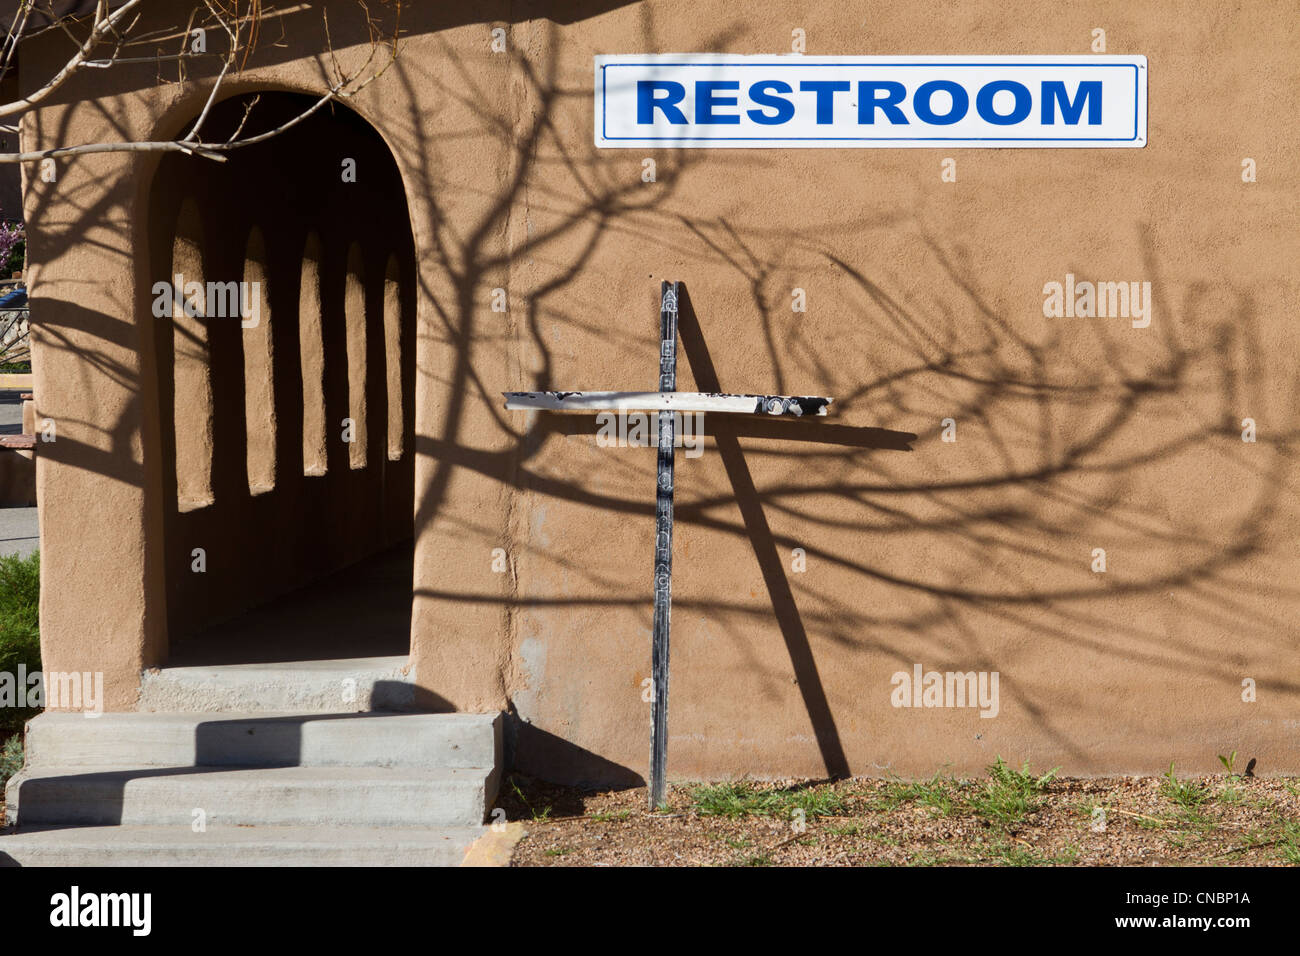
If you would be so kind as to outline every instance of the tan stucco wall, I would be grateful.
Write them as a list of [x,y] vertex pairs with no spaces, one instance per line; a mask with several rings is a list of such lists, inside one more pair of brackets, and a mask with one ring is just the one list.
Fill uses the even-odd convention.
[[[999,755],[1073,773],[1211,769],[1229,749],[1259,757],[1259,771],[1300,770],[1295,524],[1296,184],[1300,58],[1293,6],[1262,2],[1231,10],[1174,3],[769,5],[760,13],[709,0],[623,5],[586,18],[538,3],[537,19],[446,25],[414,12],[399,62],[353,103],[392,147],[405,182],[421,271],[416,399],[416,554],[412,652],[418,683],[460,710],[513,709],[522,720],[516,761],[528,771],[581,780],[645,773],[654,452],[597,448],[590,421],[503,412],[501,390],[539,387],[653,388],[660,279],[685,281],[698,324],[685,323],[678,386],[834,395],[834,418],[790,428],[709,420],[703,457],[679,460],[669,767],[677,777],[973,770]],[[58,183],[28,186],[39,415],[58,421],[58,444],[40,455],[46,669],[106,670],[111,708],[132,708],[140,667],[161,662],[165,640],[151,602],[159,572],[147,555],[161,520],[149,492],[155,430],[137,320],[147,279],[134,256],[152,162],[109,155],[61,163]],[[596,151],[591,144],[592,55],[642,51],[786,52],[793,27],[806,30],[808,54],[1087,53],[1093,27],[1106,29],[1109,51],[1150,58],[1149,145],[1141,150],[956,150],[958,182],[940,181],[941,150]],[[126,69],[69,89],[95,106],[50,105],[23,125],[28,148],[173,129],[198,110],[200,84],[180,95]],[[1153,323],[1043,318],[1042,287],[1066,277],[1152,283]],[[925,669],[1000,672],[1001,713],[891,708],[892,673]],[[314,40],[307,30],[244,74],[239,84],[310,88],[318,66],[292,57]],[[34,43],[22,69],[35,76],[63,51],[53,38]],[[490,52],[491,25],[510,26],[510,53]],[[494,287],[509,289],[510,312],[490,311]],[[1259,182],[1241,182],[1242,158],[1258,162]],[[1239,440],[1244,417],[1258,422],[1259,442]],[[645,157],[658,161],[658,183],[641,182]],[[806,290],[808,312],[790,312],[793,288]],[[1093,548],[1106,549],[1108,572],[1091,572]],[[496,547],[508,550],[509,572],[492,572]],[[941,420],[952,417],[959,440],[940,441]],[[1258,702],[1242,702],[1243,679],[1257,681]],[[806,551],[807,571],[792,571],[794,548]]]

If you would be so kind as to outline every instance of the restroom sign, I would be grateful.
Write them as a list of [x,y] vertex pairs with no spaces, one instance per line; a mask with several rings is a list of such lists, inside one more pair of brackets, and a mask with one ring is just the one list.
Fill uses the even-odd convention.
[[1135,148],[1146,144],[1147,63],[1145,56],[923,56],[903,57],[655,54],[595,57],[595,144],[603,148],[954,148]]

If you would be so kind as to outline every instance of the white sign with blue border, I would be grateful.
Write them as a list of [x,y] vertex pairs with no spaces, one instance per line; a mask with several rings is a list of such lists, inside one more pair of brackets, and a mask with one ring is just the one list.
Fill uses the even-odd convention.
[[916,56],[912,57],[684,54],[596,55],[595,59],[595,144],[603,148],[957,148],[1136,148],[1146,144],[1147,62],[1144,56]]

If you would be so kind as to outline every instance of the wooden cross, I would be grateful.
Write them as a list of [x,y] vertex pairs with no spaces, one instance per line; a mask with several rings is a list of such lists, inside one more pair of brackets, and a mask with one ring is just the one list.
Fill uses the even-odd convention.
[[675,391],[678,330],[678,283],[664,281],[661,287],[659,391],[653,392],[580,391],[504,392],[507,410],[536,409],[555,411],[658,411],[658,448],[651,691],[651,739],[649,805],[652,810],[663,804],[666,788],[667,720],[672,557],[675,412],[719,412],[791,416],[824,415],[832,400],[826,397],[684,392]]

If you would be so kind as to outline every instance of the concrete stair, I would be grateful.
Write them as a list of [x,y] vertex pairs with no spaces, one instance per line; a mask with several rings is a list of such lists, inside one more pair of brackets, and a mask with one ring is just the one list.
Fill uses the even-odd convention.
[[437,708],[421,707],[407,656],[392,656],[222,665],[175,666],[149,670],[142,675],[139,711],[155,712],[325,713],[416,710]]
[[459,866],[472,843],[481,836],[483,828],[293,827],[239,827],[196,833],[188,826],[111,826],[101,827],[28,828],[11,835],[0,836],[0,866],[97,867],[161,866],[166,867],[201,866],[237,867],[256,866]]
[[7,784],[6,799],[9,828],[0,838],[0,865],[456,865],[484,830],[483,822],[496,796],[501,764],[501,715],[374,713],[200,713],[42,714],[28,724],[26,767]]
[[29,723],[25,744],[28,765],[92,769],[112,768],[258,766],[335,766],[493,768],[498,762],[499,734],[493,728],[496,715],[379,713],[350,714],[241,714],[128,712],[87,718],[78,713],[46,713]]

